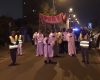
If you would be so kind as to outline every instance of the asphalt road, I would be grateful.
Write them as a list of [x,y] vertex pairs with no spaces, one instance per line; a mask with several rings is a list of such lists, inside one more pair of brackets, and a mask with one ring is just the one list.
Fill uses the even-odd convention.
[[14,66],[7,66],[9,65],[11,61],[10,62],[9,52],[7,48],[2,49],[0,52],[1,54],[2,52],[2,56],[0,53],[1,57],[0,55],[0,80],[100,80],[100,58],[99,53],[100,53],[99,51],[91,50],[90,53],[90,64],[87,65],[82,63],[81,60],[81,55],[79,54],[78,53],[76,57],[71,57],[65,54],[64,55],[60,55],[61,57],[54,58],[54,61],[57,61],[57,64],[44,64],[44,58],[42,57],[36,57],[35,54],[34,47],[32,45],[28,43],[29,44],[23,45],[25,46],[23,51],[24,53],[24,55],[22,56],[17,56],[17,63],[20,65]]

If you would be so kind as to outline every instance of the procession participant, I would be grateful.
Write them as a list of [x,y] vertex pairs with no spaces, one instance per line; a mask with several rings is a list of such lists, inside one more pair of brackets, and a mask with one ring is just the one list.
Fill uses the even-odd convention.
[[35,47],[37,44],[37,34],[39,33],[35,32],[33,35],[33,39]]
[[19,41],[17,52],[18,50],[18,55],[21,56],[23,55],[22,49],[22,45],[23,41],[22,36],[18,30],[17,34],[18,38],[18,43]]
[[10,36],[9,37],[8,41],[9,39],[9,45],[10,55],[12,62],[9,66],[13,66],[16,65],[16,57],[18,45],[18,38],[15,32],[16,31],[12,31]]
[[54,41],[53,42],[52,38],[50,38],[48,34],[46,34],[44,40],[43,39],[44,47],[44,53],[45,61],[43,61],[47,64],[48,63],[52,63],[53,61],[52,60],[54,56],[54,49],[53,51]]
[[58,38],[59,36],[57,31],[53,34],[55,34],[55,38],[54,42],[55,42],[53,49],[54,49],[54,57],[58,57],[59,55],[59,47]]
[[62,50],[62,34],[59,30],[57,38],[59,49],[59,50],[60,55],[63,51]]
[[37,47],[36,56],[42,56],[43,54],[43,39],[44,37],[40,30],[39,31],[37,35]]
[[80,37],[80,43],[82,56],[82,62],[88,64],[89,64],[89,55],[88,51],[89,47],[89,36],[87,32],[88,31],[83,30],[85,31],[81,32]]
[[49,35],[49,37],[52,37],[55,41],[55,31],[52,30]]
[[57,36],[55,31],[51,31],[50,35],[49,33],[49,37],[54,43],[53,49],[54,51],[54,57],[55,57],[59,56],[57,55],[58,51],[57,46]]
[[37,46],[37,34],[39,33],[35,32],[33,35],[33,40],[32,38],[34,45],[35,50],[34,48],[35,53],[36,52]]
[[75,41],[75,34],[74,36],[73,31],[74,30],[70,29],[69,28],[67,36],[68,42],[68,54],[71,56],[75,56],[76,52]]
[[67,53],[68,51],[68,45],[67,36],[67,32],[65,28],[63,28],[62,37],[62,41],[63,39],[62,43],[63,47],[62,45],[63,53]]

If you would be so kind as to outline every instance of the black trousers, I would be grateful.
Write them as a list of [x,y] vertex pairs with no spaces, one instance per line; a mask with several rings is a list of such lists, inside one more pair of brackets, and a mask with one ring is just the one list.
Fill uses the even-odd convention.
[[68,42],[66,41],[62,41],[62,49],[63,53],[68,53]]
[[59,48],[59,54],[63,53],[63,47],[62,43],[60,43],[58,44]]
[[80,42],[79,41],[75,41],[76,51],[77,54],[80,49]]
[[82,61],[87,62],[89,62],[89,57],[88,48],[81,48],[82,56]]
[[16,62],[16,60],[17,48],[13,49],[10,49],[10,55],[12,62],[12,64],[15,64]]
[[54,47],[53,45],[54,55],[54,56],[58,56],[59,52],[59,47],[58,43],[55,43]]

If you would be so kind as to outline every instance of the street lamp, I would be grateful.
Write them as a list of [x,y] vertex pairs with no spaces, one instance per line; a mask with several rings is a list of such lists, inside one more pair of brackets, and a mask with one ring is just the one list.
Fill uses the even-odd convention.
[[76,15],[74,13],[73,18],[76,18]]
[[73,12],[73,8],[69,8],[69,13],[72,13]]

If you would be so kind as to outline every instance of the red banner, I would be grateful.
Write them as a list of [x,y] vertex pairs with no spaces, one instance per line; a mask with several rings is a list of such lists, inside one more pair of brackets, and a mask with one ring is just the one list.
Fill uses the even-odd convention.
[[60,15],[52,16],[47,16],[40,13],[39,16],[41,22],[50,23],[51,24],[55,24],[63,22],[63,13],[58,14]]

